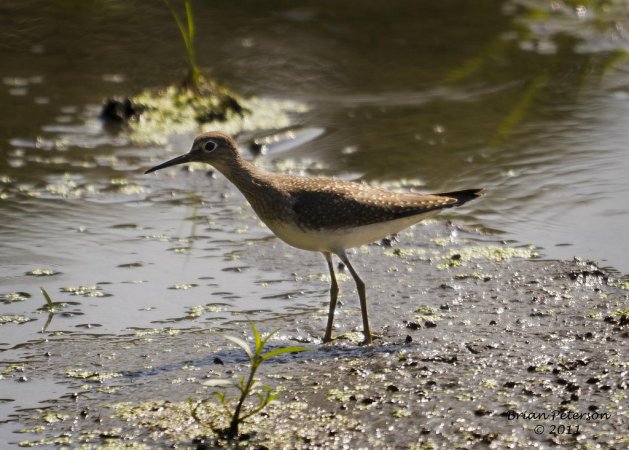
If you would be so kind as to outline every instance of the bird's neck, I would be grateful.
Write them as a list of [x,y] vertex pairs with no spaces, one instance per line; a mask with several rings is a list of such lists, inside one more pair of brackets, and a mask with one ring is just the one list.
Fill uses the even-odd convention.
[[216,168],[231,182],[249,199],[251,195],[256,195],[261,188],[269,184],[271,174],[259,168],[240,157],[225,164],[217,165]]

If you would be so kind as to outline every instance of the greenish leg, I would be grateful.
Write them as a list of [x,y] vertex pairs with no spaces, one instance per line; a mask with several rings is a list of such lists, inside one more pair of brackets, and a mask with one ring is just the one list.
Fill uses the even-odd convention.
[[364,339],[363,344],[372,344],[372,336],[369,325],[367,307],[365,285],[357,273],[352,266],[345,252],[337,253],[337,254],[341,260],[348,268],[355,282],[358,292],[360,301],[364,335]]
[[334,270],[332,259],[332,254],[328,252],[322,252],[325,258],[327,263],[330,275],[331,280],[330,293],[330,302],[327,325],[325,335],[322,342],[330,342],[332,339],[332,329],[334,317],[335,309],[337,301],[339,289]]

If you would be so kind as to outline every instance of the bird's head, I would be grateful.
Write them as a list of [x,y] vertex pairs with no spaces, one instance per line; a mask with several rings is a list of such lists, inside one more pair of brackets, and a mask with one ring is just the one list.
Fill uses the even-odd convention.
[[204,162],[212,165],[220,170],[238,162],[239,157],[240,158],[235,141],[227,134],[219,132],[208,132],[198,135],[195,139],[189,152],[148,169],[145,173],[146,174],[168,167],[189,162]]

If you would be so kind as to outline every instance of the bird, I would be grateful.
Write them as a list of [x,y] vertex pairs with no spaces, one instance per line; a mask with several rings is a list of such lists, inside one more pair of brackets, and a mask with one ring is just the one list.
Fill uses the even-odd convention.
[[274,173],[261,169],[242,157],[233,138],[220,131],[200,133],[194,140],[189,152],[145,170],[146,174],[176,165],[193,162],[207,163],[224,175],[244,196],[260,219],[276,236],[289,245],[300,249],[323,253],[330,275],[330,299],[326,329],[323,339],[324,343],[332,341],[333,322],[339,291],[332,256],[336,255],[348,269],[356,285],[360,303],[364,337],[362,345],[371,344],[374,336],[370,331],[366,295],[366,286],[349,260],[347,250],[383,239],[438,213],[444,209],[459,206],[482,195],[483,189],[470,189],[436,194],[398,193],[356,182],[334,178],[300,176]]

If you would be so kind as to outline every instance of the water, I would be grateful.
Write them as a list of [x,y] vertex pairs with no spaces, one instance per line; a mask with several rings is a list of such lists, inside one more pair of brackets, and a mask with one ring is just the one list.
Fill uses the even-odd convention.
[[[405,0],[388,9],[375,1],[361,2],[360,8],[330,1],[315,4],[195,2],[200,65],[239,94],[300,102],[309,107],[292,121],[310,130],[292,145],[281,144],[258,162],[272,167],[274,162],[314,168],[320,173],[384,184],[406,180],[419,190],[437,192],[484,186],[488,196],[448,216],[500,239],[538,246],[547,258],[592,258],[627,274],[629,155],[627,151],[629,104],[628,11],[621,0],[606,9],[576,10],[557,1],[552,11],[545,1],[447,1],[425,4]],[[183,175],[177,170],[153,176],[141,175],[151,164],[187,150],[193,134],[169,137],[169,145],[134,145],[124,135],[105,131],[96,118],[102,99],[175,83],[183,75],[184,53],[174,22],[160,2],[50,2],[5,0],[0,8],[0,217],[0,314],[28,322],[0,325],[0,346],[7,362],[17,357],[15,352],[55,333],[116,335],[156,327],[219,328],[237,318],[302,312],[325,304],[325,289],[302,292],[294,275],[238,263],[240,254],[271,234],[254,217],[241,196],[221,178],[213,179],[200,172]],[[44,287],[56,301],[71,302],[54,315],[43,334],[48,314],[36,310],[45,303],[38,287]],[[286,256],[315,262],[317,257],[286,249]],[[7,293],[28,293],[23,301],[8,301]],[[33,276],[37,268],[57,274]]]

